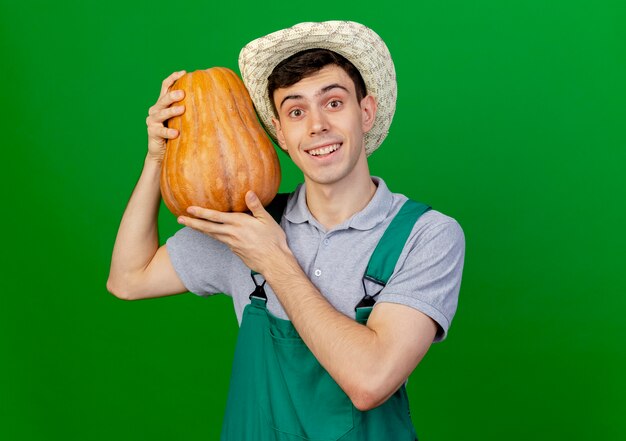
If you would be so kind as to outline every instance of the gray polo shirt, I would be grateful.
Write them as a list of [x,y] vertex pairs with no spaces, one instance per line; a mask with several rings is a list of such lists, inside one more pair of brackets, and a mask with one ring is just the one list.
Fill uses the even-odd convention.
[[[290,196],[281,222],[290,248],[304,271],[326,299],[339,311],[351,318],[355,318],[355,307],[364,296],[363,276],[369,259],[384,231],[407,198],[391,192],[381,178],[371,177],[378,187],[368,206],[341,224],[328,231],[312,216],[306,204],[305,185],[301,183]],[[416,222],[399,258],[393,274],[378,296],[376,301],[403,304],[421,311],[432,318],[439,326],[435,341],[444,340],[456,310],[464,259],[465,243],[462,229],[455,220],[435,210],[429,210]],[[167,250],[175,270],[188,290],[200,296],[224,293],[232,297],[237,318],[240,324],[243,311],[255,286],[248,267],[223,244],[198,231],[185,227],[167,240]],[[289,319],[270,286],[266,283],[267,305],[270,312],[280,318]],[[371,296],[382,288],[367,280],[364,287]]]

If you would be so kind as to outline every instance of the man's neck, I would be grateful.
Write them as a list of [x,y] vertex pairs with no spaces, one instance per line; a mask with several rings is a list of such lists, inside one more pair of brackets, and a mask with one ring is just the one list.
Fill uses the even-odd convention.
[[307,182],[306,187],[306,199],[309,210],[315,219],[328,230],[344,222],[355,214],[365,208],[374,195],[377,188],[371,178],[368,171],[367,175],[363,175],[357,179],[352,179],[350,182],[331,185],[323,185]]

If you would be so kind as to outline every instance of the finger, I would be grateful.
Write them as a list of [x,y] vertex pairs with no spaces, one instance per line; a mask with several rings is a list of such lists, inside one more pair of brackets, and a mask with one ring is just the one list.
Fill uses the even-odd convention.
[[264,208],[261,202],[257,196],[253,191],[248,191],[245,197],[245,201],[247,206],[255,218],[260,218],[265,217],[268,213]]
[[168,107],[154,113],[148,117],[149,122],[157,123],[161,124],[173,117],[182,115],[185,111],[185,105],[179,105],[175,106]]
[[196,206],[190,206],[187,210],[188,213],[196,217],[213,223],[222,224],[226,223],[227,220],[225,214],[219,211]]
[[175,90],[170,92],[159,98],[159,99],[154,105],[150,107],[148,113],[150,116],[155,115],[165,109],[170,107],[174,103],[183,100],[185,96],[185,92],[182,90]]
[[220,223],[209,221],[202,219],[185,216],[178,216],[177,222],[181,224],[194,229],[201,232],[209,235],[219,240],[224,241],[225,238],[228,237],[227,231],[229,227]]
[[149,137],[156,139],[172,139],[177,138],[179,134],[178,130],[165,127],[163,125],[151,124],[148,127],[148,133]]
[[169,89],[174,83],[176,81],[186,73],[186,71],[185,70],[181,70],[173,73],[163,80],[161,89],[159,97],[160,98],[166,94]]

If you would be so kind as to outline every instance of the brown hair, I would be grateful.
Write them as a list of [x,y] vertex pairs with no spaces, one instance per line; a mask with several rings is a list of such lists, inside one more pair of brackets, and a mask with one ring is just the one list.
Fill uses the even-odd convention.
[[273,112],[277,117],[277,110],[274,103],[273,94],[276,89],[288,87],[315,73],[329,65],[336,65],[342,68],[354,82],[357,100],[360,102],[367,94],[366,86],[362,77],[357,68],[347,59],[338,53],[325,49],[309,49],[297,53],[281,61],[274,69],[268,78],[268,93],[272,106]]

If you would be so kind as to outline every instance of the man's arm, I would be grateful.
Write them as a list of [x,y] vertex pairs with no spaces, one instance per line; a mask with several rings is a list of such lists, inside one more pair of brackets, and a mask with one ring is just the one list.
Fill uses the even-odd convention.
[[163,81],[159,98],[156,104],[150,108],[149,115],[146,121],[149,135],[148,152],[141,175],[125,210],[118,232],[113,251],[110,272],[106,288],[119,298],[130,300],[171,295],[186,292],[186,288],[177,275],[171,263],[165,246],[159,247],[157,220],[161,196],[160,191],[160,180],[161,166],[167,139],[178,137],[178,131],[164,127],[164,121],[176,115],[183,114],[184,107],[171,105],[183,99],[183,94],[176,95],[176,92],[168,92],[169,87],[184,74],[184,71],[174,73]]
[[337,311],[322,295],[307,277],[288,247],[284,233],[280,227],[263,208],[253,193],[249,192],[245,200],[253,215],[238,213],[223,213],[192,206],[189,211],[199,219],[184,217],[179,218],[180,222],[225,243],[251,268],[263,275],[272,288],[301,337],[319,361],[360,410],[367,410],[382,404],[402,385],[426,353],[436,335],[437,327],[432,319],[419,311],[407,306],[389,303],[380,303],[375,306],[366,325],[362,325]]
[[379,303],[375,305],[366,325],[362,325],[339,312],[325,299],[304,273],[293,256],[286,255],[271,266],[264,275],[302,338],[318,360],[347,394],[358,409],[369,410],[385,402],[406,380],[429,349],[437,330],[435,322],[428,316],[408,306],[389,303]]

